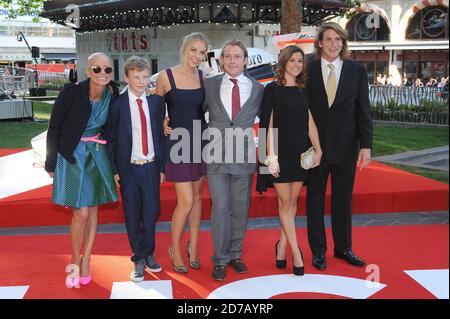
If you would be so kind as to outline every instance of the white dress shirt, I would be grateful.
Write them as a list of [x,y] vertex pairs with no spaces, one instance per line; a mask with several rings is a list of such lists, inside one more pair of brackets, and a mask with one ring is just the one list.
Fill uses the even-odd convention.
[[148,149],[149,151],[147,155],[143,155],[142,145],[141,128],[141,124],[139,108],[137,102],[138,97],[136,97],[129,89],[128,91],[129,101],[131,117],[132,131],[132,147],[131,160],[152,160],[155,155],[152,135],[151,124],[148,105],[146,95],[145,93],[139,97],[142,101],[142,107],[144,111],[146,119],[147,125],[147,131]]
[[[234,85],[232,81],[230,81],[231,77],[226,73],[225,73],[222,79],[220,91],[220,97],[223,104],[228,115],[232,120],[232,92]],[[252,87],[252,83],[250,79],[243,74],[241,74],[236,78],[239,86],[241,109],[250,96]]]
[[339,57],[332,62],[325,60],[322,56],[321,61],[321,66],[324,84],[324,86],[326,89],[328,77],[330,72],[330,67],[329,69],[328,64],[332,63],[334,65],[334,69],[336,80],[336,87],[338,86],[341,73],[343,64],[343,60]]

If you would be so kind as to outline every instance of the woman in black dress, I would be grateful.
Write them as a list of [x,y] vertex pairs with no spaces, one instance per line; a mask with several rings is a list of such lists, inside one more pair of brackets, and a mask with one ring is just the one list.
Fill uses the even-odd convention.
[[[305,55],[298,46],[288,46],[281,51],[274,81],[266,86],[262,99],[259,135],[266,134],[267,140],[267,147],[261,150],[266,157],[264,164],[269,167],[264,175],[262,166],[258,171],[257,191],[262,192],[269,187],[274,187],[276,191],[280,220],[282,227],[280,240],[276,242],[276,268],[286,268],[286,247],[288,242],[292,252],[293,264],[293,271],[295,275],[304,275],[304,267],[302,254],[297,242],[295,222],[298,200],[302,186],[308,180],[308,171],[303,169],[300,164],[300,155],[308,149],[312,144],[315,150],[314,167],[319,165],[322,156],[317,129],[313,118],[308,109],[307,99],[303,90],[305,85],[306,73],[304,62]],[[265,147],[260,143],[260,147]]]

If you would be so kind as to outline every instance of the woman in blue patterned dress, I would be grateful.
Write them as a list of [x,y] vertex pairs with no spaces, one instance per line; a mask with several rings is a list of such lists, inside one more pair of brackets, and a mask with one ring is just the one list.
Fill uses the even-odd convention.
[[[72,243],[71,273],[66,277],[66,284],[68,288],[80,285],[87,285],[91,280],[90,261],[91,253],[96,233],[98,217],[98,205],[117,201],[117,193],[110,162],[106,151],[105,142],[101,137],[102,129],[108,117],[110,99],[118,93],[117,85],[111,81],[112,74],[111,59],[103,53],[94,53],[88,59],[87,75],[88,79],[79,83],[67,85],[60,93],[54,104],[47,134],[47,153],[45,167],[50,176],[54,178],[52,199],[53,203],[72,208],[73,214],[70,231]],[[84,240],[83,255],[81,259],[80,252]]]
[[[169,125],[173,130],[183,129],[189,133],[189,141],[177,138],[172,134],[172,138],[166,137],[166,163],[165,168],[166,180],[174,183],[177,196],[177,205],[172,217],[172,244],[169,248],[169,253],[174,271],[186,274],[187,268],[183,261],[181,243],[185,225],[188,220],[190,236],[185,249],[188,256],[189,267],[199,270],[200,266],[198,259],[197,249],[200,226],[202,199],[202,187],[206,173],[206,165],[202,160],[202,142],[195,133],[197,124],[201,134],[206,128],[203,110],[203,105],[205,94],[203,83],[203,73],[197,68],[207,54],[208,40],[202,33],[192,33],[185,37],[180,50],[181,64],[162,71],[158,77],[156,85],[156,94],[166,97],[169,119]],[[174,151],[181,142],[189,142],[188,151],[183,147],[180,154]],[[181,157],[180,163],[176,157]]]

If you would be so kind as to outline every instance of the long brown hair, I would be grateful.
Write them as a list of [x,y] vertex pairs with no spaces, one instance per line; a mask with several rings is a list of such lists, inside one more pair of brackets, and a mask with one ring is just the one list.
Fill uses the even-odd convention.
[[322,49],[319,45],[319,41],[323,41],[323,37],[325,32],[330,29],[335,31],[341,39],[343,45],[340,54],[341,59],[347,58],[348,52],[348,34],[338,23],[332,22],[327,22],[318,27],[317,33],[314,44],[315,52],[315,58],[319,61],[322,55]]
[[304,52],[300,47],[293,45],[289,45],[281,50],[276,68],[274,81],[278,84],[276,85],[284,86],[286,83],[285,74],[286,70],[286,66],[288,62],[293,55],[298,52],[302,55],[303,63],[302,69],[300,73],[296,78],[296,83],[298,88],[302,89],[305,87],[307,78],[307,63]]

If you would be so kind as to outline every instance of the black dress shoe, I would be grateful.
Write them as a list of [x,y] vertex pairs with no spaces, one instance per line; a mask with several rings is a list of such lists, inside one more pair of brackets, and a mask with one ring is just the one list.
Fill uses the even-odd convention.
[[[296,267],[294,264],[294,260],[293,262],[293,274],[297,276],[303,276],[304,274],[304,265],[300,267]],[[302,252],[299,246],[299,249],[302,261],[303,263],[303,257]]]
[[326,260],[324,255],[320,254],[321,255],[313,255],[312,262],[312,264],[316,269],[321,270],[325,270],[326,268]]
[[229,262],[229,265],[231,265],[236,273],[241,274],[247,273],[248,271],[247,267],[241,259],[234,259]]
[[225,279],[226,273],[226,266],[220,265],[219,266],[215,266],[213,269],[212,274],[213,279],[217,281],[222,281]]
[[287,264],[286,259],[282,260],[278,260],[277,257],[278,249],[278,245],[280,241],[278,240],[275,245],[276,259],[276,268],[281,269],[283,269],[287,267]]
[[337,251],[334,252],[334,257],[345,260],[348,263],[352,265],[361,267],[365,266],[365,264],[364,260],[363,260],[357,256],[350,250],[347,251],[342,253]]

